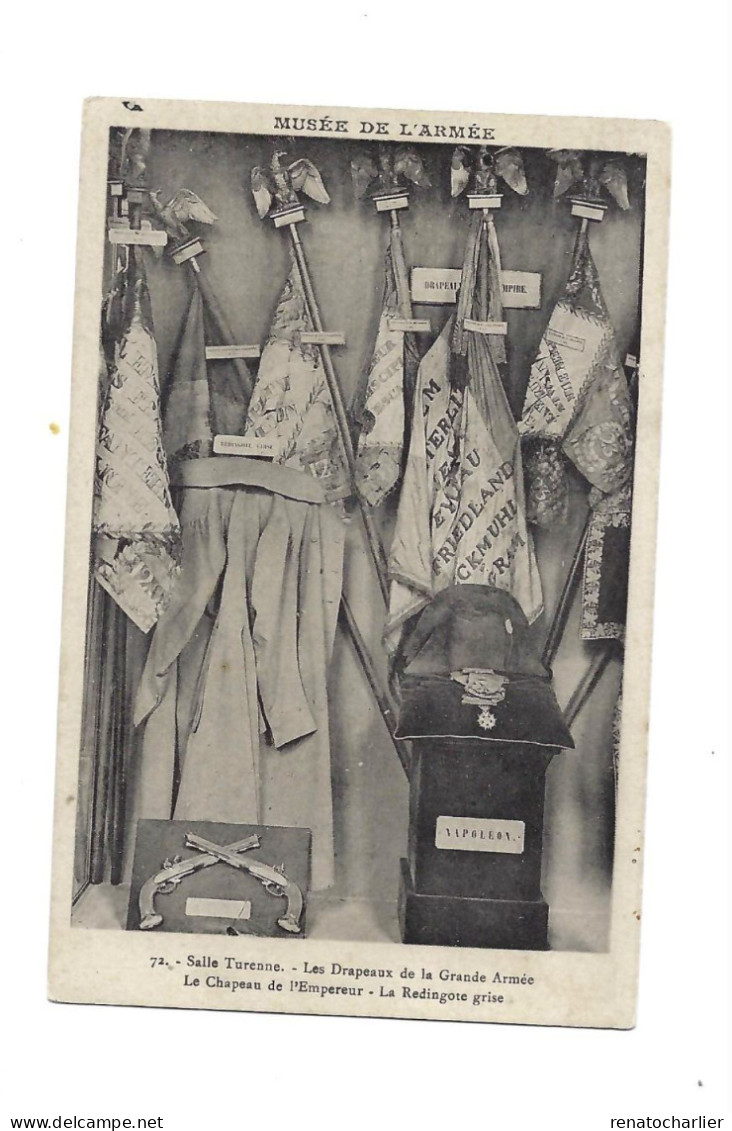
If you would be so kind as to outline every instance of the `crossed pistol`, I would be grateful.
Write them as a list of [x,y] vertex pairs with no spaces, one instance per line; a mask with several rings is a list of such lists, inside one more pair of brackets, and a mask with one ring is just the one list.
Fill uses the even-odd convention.
[[271,895],[286,898],[286,912],[277,922],[280,928],[290,933],[299,933],[301,929],[301,918],[303,907],[303,896],[299,887],[285,875],[284,867],[276,867],[243,856],[249,849],[261,847],[259,835],[253,835],[223,847],[191,833],[185,835],[185,846],[197,849],[201,855],[165,862],[162,869],[144,883],[139,893],[140,930],[147,930],[157,927],[163,922],[163,916],[155,911],[154,898],[158,893],[169,894],[186,877],[202,869],[223,862],[256,878]]

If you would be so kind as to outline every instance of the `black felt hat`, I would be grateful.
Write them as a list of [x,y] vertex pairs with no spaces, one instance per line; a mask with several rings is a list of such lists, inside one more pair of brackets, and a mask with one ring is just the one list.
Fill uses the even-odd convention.
[[[396,737],[401,738],[466,738],[560,748],[572,748],[574,744],[556,699],[550,672],[534,654],[528,622],[517,601],[508,593],[490,586],[464,585],[451,587],[439,594],[418,618],[403,647],[400,686],[400,708]],[[451,675],[466,672],[480,673],[493,672],[505,677],[499,699],[491,701],[466,693],[466,685]]]
[[520,606],[510,593],[491,586],[477,585],[458,585],[448,588],[436,596],[419,617],[403,645],[400,665],[405,675],[445,673],[465,669],[486,669],[510,675],[546,677],[549,672],[535,656],[528,621]]

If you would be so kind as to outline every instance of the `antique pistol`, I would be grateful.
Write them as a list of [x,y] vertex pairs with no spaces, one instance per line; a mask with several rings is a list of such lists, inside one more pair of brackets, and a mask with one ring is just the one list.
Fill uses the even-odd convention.
[[[159,926],[163,921],[163,916],[155,912],[154,901],[156,894],[169,894],[186,877],[200,870],[221,862],[221,856],[207,854],[189,857],[184,859],[176,858],[172,861],[165,861],[163,868],[144,883],[139,894],[139,908],[140,920],[139,929],[146,930]],[[242,840],[228,845],[225,850],[233,855],[261,846],[258,835],[252,835]]]
[[257,860],[241,857],[229,847],[219,846],[195,834],[189,833],[186,837],[186,845],[224,862],[255,877],[270,894],[285,898],[287,902],[285,915],[276,921],[282,930],[292,933],[299,933],[301,929],[301,918],[303,907],[303,896],[299,886],[287,878],[283,870]]

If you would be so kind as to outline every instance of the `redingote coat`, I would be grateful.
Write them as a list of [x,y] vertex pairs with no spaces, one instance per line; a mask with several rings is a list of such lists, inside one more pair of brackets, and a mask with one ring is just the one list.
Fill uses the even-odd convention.
[[[276,313],[243,430],[276,441],[274,462],[237,456],[185,459],[176,465],[176,483],[181,486],[182,567],[179,583],[154,635],[137,695],[136,722],[145,724],[139,788],[139,816],[298,826],[313,832],[313,888],[324,888],[333,882],[333,829],[327,681],[342,585],[344,526],[339,507],[326,501],[331,487],[343,484],[335,426],[318,351],[299,342],[299,330],[309,328],[298,275],[294,266]],[[190,358],[178,363],[176,376],[201,381],[201,368]],[[198,441],[205,429],[190,425],[179,435]],[[207,406],[206,399],[196,395],[190,403]],[[187,402],[176,394],[181,412]],[[204,348],[201,330],[197,350]]]

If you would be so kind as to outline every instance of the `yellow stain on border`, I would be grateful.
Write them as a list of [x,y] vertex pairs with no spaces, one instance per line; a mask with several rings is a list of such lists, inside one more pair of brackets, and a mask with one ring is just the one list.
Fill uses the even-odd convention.
[[57,435],[61,432],[61,428],[59,424],[55,422],[51,422],[49,425],[49,428],[53,435]]

